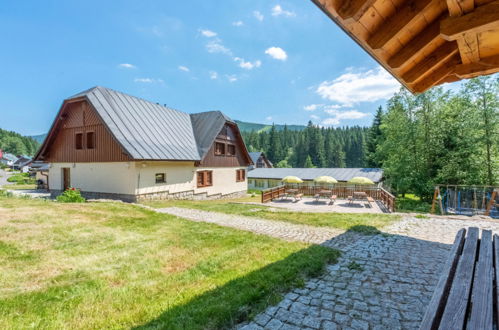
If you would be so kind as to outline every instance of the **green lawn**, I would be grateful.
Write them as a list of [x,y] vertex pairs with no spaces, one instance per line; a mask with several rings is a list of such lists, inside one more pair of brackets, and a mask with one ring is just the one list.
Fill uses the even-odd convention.
[[279,299],[281,293],[303,283],[304,277],[316,275],[322,271],[325,264],[335,262],[340,252],[323,247],[290,242],[209,224],[192,222],[123,203],[60,204],[49,201],[0,197],[0,329],[40,328],[45,329],[113,329],[134,327],[180,329],[217,329],[230,326],[254,315]]
[[205,201],[157,201],[145,203],[154,208],[167,207],[177,207],[198,209],[208,211],[220,212],[230,214],[236,214],[272,220],[276,220],[299,224],[303,224],[322,227],[328,227],[356,231],[367,234],[372,234],[377,233],[384,227],[400,220],[400,216],[385,214],[322,213],[297,212],[281,211],[275,211],[264,205],[246,204],[241,203],[250,201],[259,202],[260,196],[248,197],[242,199]]
[[35,184],[11,184],[7,185],[4,185],[2,188],[10,190],[33,190],[37,188],[37,185]]

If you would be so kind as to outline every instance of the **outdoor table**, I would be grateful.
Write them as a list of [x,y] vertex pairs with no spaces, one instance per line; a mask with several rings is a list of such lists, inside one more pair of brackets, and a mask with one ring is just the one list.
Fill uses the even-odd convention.
[[353,197],[350,201],[350,203],[357,201],[367,200],[368,196],[367,193],[363,192],[353,192]]
[[287,189],[285,192],[285,197],[286,199],[290,197],[295,197],[296,193],[297,195],[299,191],[299,189]]
[[327,190],[323,189],[323,190],[318,191],[316,195],[314,196],[317,202],[318,202],[321,197],[327,198],[332,196],[332,190]]

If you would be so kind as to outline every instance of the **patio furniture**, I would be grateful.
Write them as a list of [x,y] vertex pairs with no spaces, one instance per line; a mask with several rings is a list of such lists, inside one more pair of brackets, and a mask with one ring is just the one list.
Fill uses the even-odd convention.
[[295,194],[294,197],[294,202],[296,202],[302,199],[303,195],[302,193],[298,193],[300,194]]
[[324,190],[321,190],[314,195],[315,200],[317,203],[320,199],[321,198],[329,199],[330,198],[332,194],[332,190],[322,189]]
[[337,198],[337,195],[334,195],[330,196],[330,205],[334,204]]
[[299,191],[299,189],[286,189],[284,194],[283,194],[281,199],[287,198],[286,199],[294,197]]
[[492,235],[490,230],[482,230],[481,240],[479,236],[479,229],[474,226],[468,229],[466,238],[466,229],[461,229],[457,235],[446,262],[443,266],[443,272],[436,287],[419,329],[493,329],[498,327],[494,323],[499,321],[499,312],[497,307],[499,292],[499,235]]
[[372,208],[372,203],[376,202],[375,201],[372,197],[367,197],[367,200],[369,204],[370,208]]

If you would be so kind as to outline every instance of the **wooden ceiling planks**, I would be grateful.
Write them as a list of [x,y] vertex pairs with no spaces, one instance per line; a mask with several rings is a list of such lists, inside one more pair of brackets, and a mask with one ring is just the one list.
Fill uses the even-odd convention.
[[336,23],[396,78],[412,92],[419,93],[435,85],[499,71],[499,0],[311,0],[318,6]]

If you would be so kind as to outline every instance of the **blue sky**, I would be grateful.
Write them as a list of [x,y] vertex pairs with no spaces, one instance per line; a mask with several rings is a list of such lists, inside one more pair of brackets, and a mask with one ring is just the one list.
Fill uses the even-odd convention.
[[259,0],[166,1],[162,0],[126,1],[40,1],[23,1],[4,1],[0,7],[0,28],[2,35],[0,58],[0,127],[26,134],[39,134],[47,131],[63,99],[96,85],[105,86],[191,113],[217,109],[238,120],[263,123],[306,124],[309,119],[320,125],[370,125],[374,110],[399,88],[398,83],[345,34],[309,0],[283,1]]

